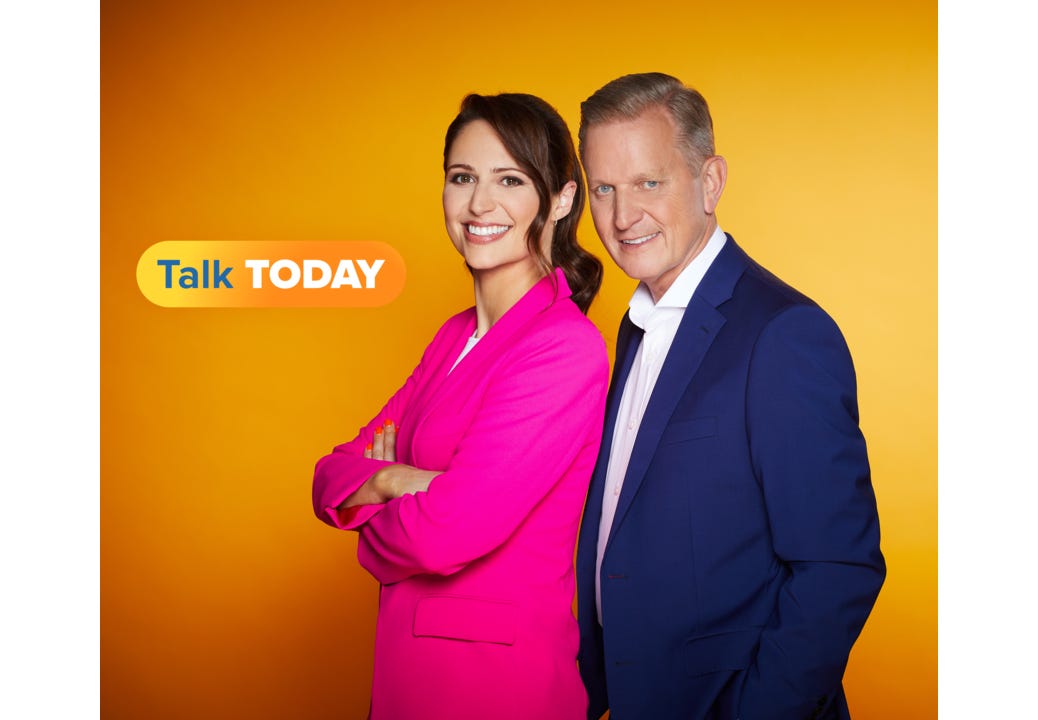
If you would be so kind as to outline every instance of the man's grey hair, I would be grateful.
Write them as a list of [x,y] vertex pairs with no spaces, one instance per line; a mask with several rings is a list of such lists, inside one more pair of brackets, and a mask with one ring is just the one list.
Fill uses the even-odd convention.
[[704,160],[714,155],[713,125],[707,102],[699,92],[686,86],[679,79],[663,73],[653,72],[626,75],[609,82],[581,103],[581,117],[578,135],[580,158],[584,160],[586,136],[590,126],[622,120],[634,120],[651,108],[658,107],[667,111],[677,127],[677,141],[694,173],[698,174]]

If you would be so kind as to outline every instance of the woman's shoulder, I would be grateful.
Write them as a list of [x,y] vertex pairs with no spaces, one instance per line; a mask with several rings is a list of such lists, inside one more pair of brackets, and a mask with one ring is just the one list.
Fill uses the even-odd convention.
[[568,298],[560,298],[547,307],[530,325],[523,337],[533,344],[556,347],[567,354],[576,353],[591,353],[591,359],[600,354],[605,358],[606,348],[605,341],[601,332],[595,324]]
[[433,341],[434,342],[444,336],[451,336],[455,335],[459,332],[464,332],[470,326],[474,326],[476,315],[474,307],[470,307],[447,318],[441,325],[437,331]]
[[446,346],[455,344],[460,336],[471,335],[475,326],[475,308],[471,307],[450,317],[443,322],[427,345],[423,354],[423,359],[427,360],[438,352],[443,352]]
[[462,327],[475,323],[476,313],[475,307],[471,306],[449,317],[441,326],[440,331],[441,332],[455,328]]
[[507,363],[512,365],[511,372],[519,372],[523,369],[535,369],[544,382],[545,387],[553,387],[559,392],[564,387],[578,387],[589,393],[604,389],[608,382],[609,362],[606,343],[599,329],[567,298],[561,298],[546,308],[524,330],[513,345]]
[[547,309],[553,316],[553,321],[570,329],[575,333],[584,334],[601,338],[602,334],[598,328],[578,307],[570,297],[556,299]]

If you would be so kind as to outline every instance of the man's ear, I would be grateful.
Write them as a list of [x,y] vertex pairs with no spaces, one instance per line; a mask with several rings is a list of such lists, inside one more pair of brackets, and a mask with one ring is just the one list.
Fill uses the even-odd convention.
[[574,198],[577,187],[576,183],[571,179],[563,188],[555,200],[555,207],[553,215],[553,220],[557,221],[562,219],[568,215],[572,208]]
[[715,154],[704,161],[700,172],[700,176],[704,191],[704,213],[713,214],[720,200],[726,182],[727,166],[725,159],[721,156]]

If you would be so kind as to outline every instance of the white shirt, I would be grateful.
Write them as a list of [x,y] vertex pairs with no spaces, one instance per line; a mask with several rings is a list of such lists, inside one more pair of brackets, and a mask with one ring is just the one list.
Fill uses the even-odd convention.
[[479,339],[475,332],[467,339],[466,344],[458,357],[448,372],[448,375],[455,369],[460,362],[471,350],[475,346]]
[[655,305],[648,289],[642,282],[636,289],[629,304],[629,315],[632,322],[645,331],[639,346],[624,388],[616,419],[609,456],[598,537],[596,572],[596,604],[600,625],[602,621],[601,600],[601,569],[603,557],[630,459],[642,418],[686,308],[704,275],[726,242],[724,232],[718,226],[700,252],[679,275]]

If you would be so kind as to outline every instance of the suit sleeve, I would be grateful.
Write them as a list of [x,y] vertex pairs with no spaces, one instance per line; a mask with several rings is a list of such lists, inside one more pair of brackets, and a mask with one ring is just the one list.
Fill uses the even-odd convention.
[[326,523],[341,529],[355,529],[383,508],[383,504],[358,506],[341,511],[337,507],[379,469],[393,463],[363,457],[364,448],[373,441],[375,429],[382,426],[386,419],[399,423],[405,408],[421,380],[426,361],[425,356],[403,385],[369,423],[360,429],[359,433],[353,440],[336,446],[331,453],[323,457],[316,463],[313,483],[312,498],[315,515]]
[[588,476],[600,441],[603,409],[608,375],[608,361],[601,336],[589,333],[561,338],[543,332],[536,341],[522,340],[521,356],[499,368],[469,429],[444,473],[433,480],[427,491],[394,499],[362,527],[358,547],[359,562],[381,583],[393,583],[418,574],[451,575],[504,543],[539,502],[552,490],[579,456],[589,459]]
[[741,695],[741,720],[813,718],[832,701],[839,689],[850,651],[870,613],[886,573],[879,545],[879,523],[864,439],[859,429],[854,370],[844,339],[830,317],[816,306],[797,306],[774,317],[759,338],[751,361],[747,398],[748,430],[753,464],[764,493],[775,552],[786,570],[776,609],[762,633],[756,658],[747,672]]

